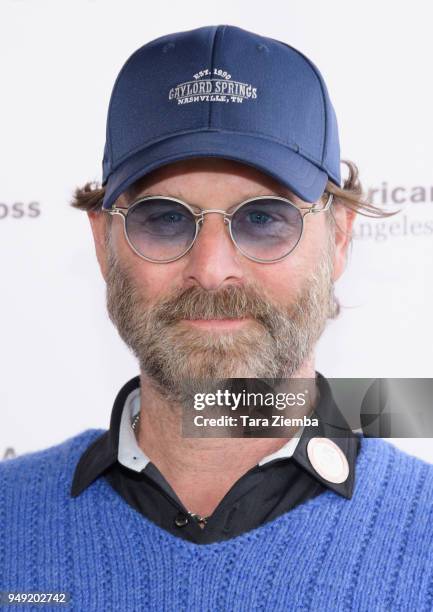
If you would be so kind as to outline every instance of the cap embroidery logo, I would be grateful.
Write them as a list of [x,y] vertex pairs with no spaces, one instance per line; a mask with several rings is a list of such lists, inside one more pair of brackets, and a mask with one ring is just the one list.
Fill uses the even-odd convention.
[[169,90],[169,100],[176,100],[178,104],[183,104],[199,102],[208,102],[243,103],[243,100],[257,99],[257,88],[250,84],[232,80],[232,76],[226,71],[219,68],[214,68],[212,72],[210,69],[203,69],[193,75],[193,80],[181,83],[177,85]]

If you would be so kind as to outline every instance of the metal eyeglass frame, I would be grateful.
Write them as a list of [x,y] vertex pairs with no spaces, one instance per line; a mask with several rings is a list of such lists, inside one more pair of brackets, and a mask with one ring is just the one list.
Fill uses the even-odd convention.
[[[161,195],[152,195],[143,197],[135,201],[128,207],[115,206],[110,209],[102,209],[103,211],[112,215],[120,215],[123,219],[124,234],[127,242],[131,248],[138,256],[147,261],[154,263],[169,263],[177,260],[184,256],[193,246],[195,242],[205,215],[212,213],[223,214],[225,223],[229,225],[229,231],[231,239],[236,248],[246,257],[251,260],[261,263],[275,263],[284,259],[294,250],[299,243],[303,234],[304,226],[304,219],[306,215],[324,212],[329,210],[333,200],[333,194],[328,193],[328,198],[325,204],[321,206],[317,201],[308,207],[298,207],[288,199],[280,196],[270,195],[257,196],[248,199],[231,208],[231,212],[219,209],[202,209],[198,207],[194,207],[179,199],[172,197]],[[301,211],[307,211],[301,214],[302,219],[302,223],[300,235],[297,241],[293,247],[289,252],[278,258],[273,260],[265,260],[251,256],[240,248],[233,236],[232,232],[231,221],[234,214],[243,206],[253,201],[261,200],[262,199],[276,199],[287,203]],[[196,228],[194,237],[188,248],[181,254],[173,258],[166,260],[156,260],[145,256],[139,252],[132,244],[129,239],[126,228],[126,219],[128,212],[132,210],[138,205],[143,202],[153,199],[163,199],[172,201],[182,205],[195,217],[196,223]]]

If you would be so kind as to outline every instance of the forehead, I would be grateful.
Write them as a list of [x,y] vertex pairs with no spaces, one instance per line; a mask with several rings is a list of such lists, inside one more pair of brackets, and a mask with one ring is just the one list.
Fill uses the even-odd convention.
[[179,161],[168,164],[153,171],[135,182],[120,196],[119,201],[126,205],[139,197],[152,194],[167,195],[188,201],[192,198],[215,197],[231,199],[235,202],[255,196],[273,194],[289,198],[297,202],[302,202],[290,190],[267,174],[253,167],[240,162],[214,157],[205,157]]

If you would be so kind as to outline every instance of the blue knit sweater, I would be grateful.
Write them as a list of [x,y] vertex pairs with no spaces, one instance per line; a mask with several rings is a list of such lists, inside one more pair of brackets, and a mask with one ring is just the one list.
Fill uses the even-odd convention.
[[[125,502],[101,476],[80,497],[70,498],[73,471],[82,452],[103,430],[90,429],[56,446],[0,463],[0,590],[36,592],[63,591],[70,593],[72,602],[62,608],[81,612],[98,611],[212,611],[363,610],[368,611],[433,610],[433,466],[403,452],[384,440],[363,438],[356,466],[356,485],[351,501],[329,490],[270,522],[230,540],[206,545],[198,545],[176,537],[153,524]],[[30,606],[9,606],[8,610],[26,610]],[[38,609],[63,609],[46,606]]]

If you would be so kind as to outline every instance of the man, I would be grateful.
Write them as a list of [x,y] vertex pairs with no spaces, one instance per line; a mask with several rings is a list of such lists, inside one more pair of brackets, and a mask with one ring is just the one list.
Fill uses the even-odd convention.
[[[165,36],[147,44],[129,58],[114,85],[108,116],[102,187],[77,189],[73,205],[88,212],[99,265],[107,286],[107,311],[123,340],[137,357],[141,373],[123,386],[114,401],[109,430],[87,430],[57,446],[10,461],[1,466],[1,589],[12,591],[62,591],[70,595],[73,610],[144,610],[430,609],[433,596],[430,513],[433,478],[431,466],[382,441],[354,435],[338,411],[327,380],[315,370],[314,349],[328,319],[340,311],[332,286],[345,269],[355,211],[382,214],[362,199],[355,166],[349,163],[349,178],[341,189],[339,142],[335,114],[322,76],[310,61],[288,45],[232,26],[212,26]],[[285,429],[286,435],[247,437],[234,437],[227,424],[221,436],[184,436],[181,427],[198,394],[206,397],[221,383],[270,380],[314,380],[311,399],[297,407],[296,416],[317,417],[317,423]]]

